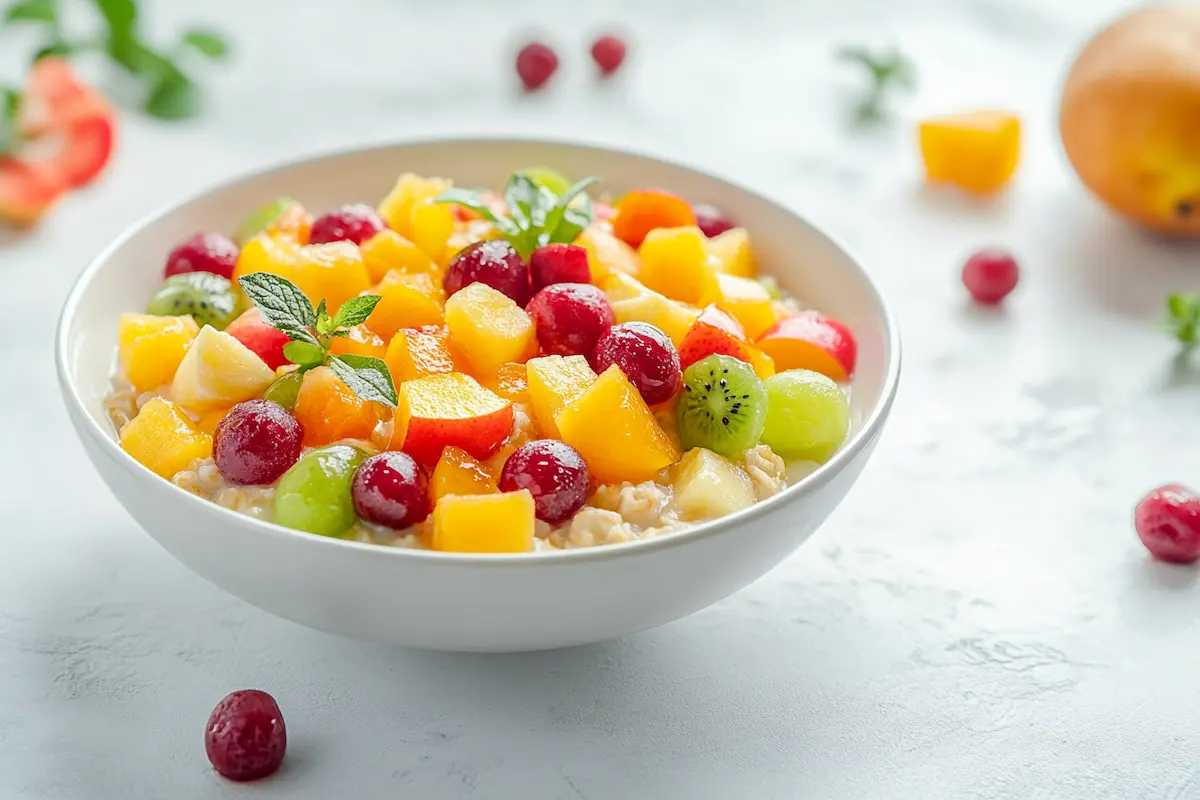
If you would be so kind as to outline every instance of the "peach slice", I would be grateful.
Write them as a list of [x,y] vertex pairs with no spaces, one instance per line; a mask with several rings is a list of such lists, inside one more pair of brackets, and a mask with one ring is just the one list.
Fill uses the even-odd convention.
[[422,250],[409,240],[392,230],[386,228],[361,245],[362,255],[371,281],[376,284],[383,280],[388,273],[393,270],[406,273],[427,274],[437,276],[440,272],[438,265]]
[[485,385],[500,396],[515,402],[528,403],[530,399],[527,364],[512,362],[506,362],[498,368],[494,381]]
[[433,531],[430,542],[431,549],[447,552],[499,553],[520,553],[532,550],[535,528],[535,506],[533,498],[528,489],[516,492],[499,494],[448,495],[438,500],[433,513]]
[[497,451],[512,429],[514,417],[512,403],[485,388],[472,378],[461,373],[448,373],[410,380],[400,385],[399,392],[409,413],[408,428],[402,449],[426,464],[435,464],[446,446],[457,446],[476,459],[486,459]]
[[387,342],[381,337],[363,325],[358,325],[348,329],[348,336],[333,338],[330,350],[333,354],[352,354],[383,359],[387,350]]
[[807,313],[782,319],[766,332],[755,345],[774,360],[776,369],[783,371],[794,369],[807,369],[819,372],[838,382],[848,380],[855,370],[858,347],[852,333],[841,322],[813,313]]
[[490,473],[485,466],[465,451],[457,447],[445,447],[432,473],[429,486],[431,498],[435,504],[445,495],[464,495],[493,494],[499,491],[496,480]]
[[681,198],[664,191],[649,189],[629,193],[619,201],[612,222],[614,235],[636,249],[651,231],[658,228],[673,228],[696,225],[696,219],[690,205]]
[[368,439],[378,421],[374,407],[354,394],[328,367],[320,366],[304,374],[292,413],[302,426],[304,447],[317,447],[346,439]]

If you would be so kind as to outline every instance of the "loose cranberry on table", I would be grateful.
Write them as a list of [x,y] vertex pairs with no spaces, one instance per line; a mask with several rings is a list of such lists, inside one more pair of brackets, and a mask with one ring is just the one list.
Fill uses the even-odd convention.
[[370,522],[396,529],[402,529],[423,521],[431,512],[427,476],[424,470],[409,454],[398,451],[386,451],[367,458],[359,467],[353,479],[351,495],[357,515]]
[[227,279],[231,279],[240,251],[238,247],[231,239],[221,234],[209,233],[198,233],[182,243],[169,253],[164,270],[165,278],[178,274],[196,272],[206,272],[218,275]]
[[236,404],[217,426],[213,441],[213,459],[220,473],[228,483],[243,485],[260,485],[273,483],[298,460],[301,452],[303,433],[300,423],[283,407],[269,400],[256,399]]
[[516,58],[516,70],[525,89],[530,91],[538,89],[548,81],[558,67],[558,59],[556,53],[548,46],[539,42],[531,42],[520,49]]
[[308,243],[319,244],[340,241],[348,241],[360,245],[385,229],[386,225],[374,208],[363,203],[343,206],[320,216],[313,222]]
[[1200,560],[1200,498],[1191,490],[1180,485],[1172,484],[1162,486],[1148,493],[1137,505],[1135,511],[1135,528],[1140,539],[1154,557],[1162,561],[1174,563],[1190,563]]
[[706,237],[713,238],[735,227],[735,223],[714,206],[706,204],[697,204],[692,206],[696,219],[696,223]]
[[536,518],[552,524],[563,522],[575,514],[586,501],[589,485],[589,475],[586,464],[577,450],[562,441],[547,439],[529,442],[513,452],[506,461],[500,476],[499,487],[504,493],[527,489],[534,497]]
[[997,304],[1013,291],[1019,281],[1019,270],[1015,259],[1007,252],[995,249],[987,249],[970,256],[963,269],[962,281],[974,300],[979,303],[989,305]]
[[598,38],[593,44],[590,51],[593,59],[604,76],[612,75],[622,64],[626,55],[626,46],[621,39],[613,35],[605,35]]
[[445,293],[449,296],[474,282],[481,282],[503,293],[524,308],[531,294],[530,268],[508,241],[500,239],[492,239],[475,243],[461,250],[449,263],[443,281]]
[[543,353],[559,355],[590,355],[601,336],[609,330],[614,320],[613,311],[604,293],[595,286],[584,283],[556,283],[539,291],[527,305],[526,311],[534,321],[537,337]]
[[287,743],[286,728],[283,717],[275,700],[267,693],[257,690],[243,690],[229,694],[219,702],[210,715],[205,732],[205,749],[210,762],[219,774],[231,780],[247,781],[265,777],[275,772],[284,758]]
[[572,244],[550,244],[539,248],[532,254],[529,263],[534,290],[558,283],[590,283],[591,275],[586,248]]
[[679,391],[682,384],[682,372],[679,354],[668,336],[657,327],[643,322],[628,322],[611,327],[597,342],[591,361],[594,370],[599,374],[615,363],[637,389],[645,401],[651,405],[669,400]]

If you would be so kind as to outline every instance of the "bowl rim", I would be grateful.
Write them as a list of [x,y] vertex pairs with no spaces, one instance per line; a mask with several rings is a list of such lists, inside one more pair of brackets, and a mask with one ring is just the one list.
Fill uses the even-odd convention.
[[[698,541],[754,521],[821,488],[864,453],[879,434],[893,404],[898,385],[902,359],[899,326],[888,303],[854,251],[822,227],[784,205],[730,179],[676,159],[624,147],[554,137],[481,135],[416,137],[318,150],[278,161],[224,178],[140,218],[100,250],[76,277],[60,312],[55,335],[55,366],[61,393],[78,428],[81,419],[87,434],[98,441],[112,463],[154,486],[158,486],[200,513],[217,513],[231,524],[243,526],[263,535],[310,546],[328,546],[388,558],[413,559],[435,565],[521,567],[534,564],[555,565],[625,558]],[[808,475],[777,494],[740,511],[666,535],[601,546],[501,554],[448,552],[389,546],[311,534],[238,513],[166,481],[128,455],[86,409],[68,369],[68,333],[85,293],[102,266],[128,241],[185,206],[209,194],[315,162],[406,148],[438,146],[525,146],[532,145],[562,147],[609,156],[631,157],[690,172],[729,186],[798,219],[845,256],[863,280],[881,312],[887,357],[880,396],[857,432],[831,458]]]

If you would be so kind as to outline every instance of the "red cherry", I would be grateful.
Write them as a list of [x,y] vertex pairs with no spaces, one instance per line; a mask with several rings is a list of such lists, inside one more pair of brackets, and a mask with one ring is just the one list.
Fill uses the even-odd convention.
[[589,485],[589,473],[582,457],[572,446],[557,440],[547,439],[529,442],[512,453],[506,461],[499,480],[499,487],[504,493],[528,489],[534,498],[537,518],[552,524],[563,522],[573,516],[583,505],[587,497]]
[[540,290],[527,305],[526,310],[534,321],[538,340],[544,353],[562,355],[589,355],[602,335],[609,330],[614,320],[612,308],[603,292],[591,284],[571,283],[557,283]]
[[982,304],[991,305],[997,304],[1013,291],[1019,281],[1019,270],[1015,259],[1007,252],[988,248],[972,255],[965,264],[962,274],[962,281],[975,301]]
[[273,483],[298,460],[301,452],[303,431],[300,424],[290,413],[277,403],[262,398],[236,404],[217,426],[213,443],[213,458],[222,476],[230,483],[242,485],[263,485]]
[[1139,537],[1154,558],[1173,563],[1190,563],[1200,560],[1200,498],[1188,488],[1175,484],[1162,486],[1148,493],[1138,504],[1135,510],[1135,528]]
[[284,758],[287,742],[285,723],[276,701],[267,693],[256,690],[244,690],[231,693],[221,700],[210,715],[205,732],[205,747],[208,758],[216,771],[224,777],[236,781],[248,781],[268,776],[276,771]]
[[352,484],[352,497],[356,513],[365,520],[399,530],[423,521],[430,513],[430,500],[428,492],[428,481],[425,471],[409,454],[398,451],[386,451],[367,458],[358,468]]
[[449,296],[475,282],[482,282],[503,293],[520,305],[525,306],[531,294],[531,281],[529,267],[508,241],[497,239],[479,241],[463,249],[449,263],[443,281],[445,293]]
[[168,256],[164,271],[165,276],[169,277],[177,274],[195,272],[208,272],[231,280],[240,252],[238,246],[230,239],[222,234],[198,233],[177,246]]
[[622,64],[626,55],[626,46],[621,39],[613,35],[605,35],[598,38],[593,44],[590,51],[603,76],[608,76],[614,73]]
[[590,283],[591,275],[586,248],[573,244],[550,244],[539,248],[532,253],[529,264],[535,291],[550,285],[560,283]]
[[706,204],[697,204],[692,206],[693,212],[696,218],[696,223],[706,237],[713,238],[735,227],[735,223],[714,206]]
[[647,404],[654,404],[668,400],[678,392],[682,384],[682,373],[680,357],[669,337],[655,326],[641,322],[629,322],[614,326],[601,336],[595,347],[592,360],[593,369],[599,374],[615,363],[637,389]]
[[319,244],[340,241],[348,241],[360,245],[385,229],[386,225],[374,208],[364,204],[355,204],[342,206],[319,217],[313,222],[309,238],[309,244]]
[[531,42],[520,49],[516,58],[516,70],[520,79],[526,90],[531,91],[538,89],[548,81],[558,67],[558,59],[556,53],[548,46],[539,42]]

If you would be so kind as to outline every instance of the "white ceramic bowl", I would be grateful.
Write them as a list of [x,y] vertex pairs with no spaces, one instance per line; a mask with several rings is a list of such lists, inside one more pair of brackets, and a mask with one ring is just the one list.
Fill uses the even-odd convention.
[[[106,483],[138,523],[177,559],[211,582],[258,607],[307,626],[344,635],[441,650],[516,651],[562,647],[613,638],[675,620],[722,599],[760,577],[803,543],[843,498],[864,467],[878,439],[896,389],[900,365],[898,331],[881,297],[861,267],[823,232],[779,205],[714,177],[656,159],[608,149],[549,142],[482,139],[420,142],[326,155],[264,171],[221,186],[140,223],[104,250],[84,271],[66,301],[57,333],[56,363],[65,405],[87,452]],[[744,511],[678,534],[620,545],[525,555],[466,555],[387,548],[296,532],[238,514],[193,495],[152,474],[120,449],[101,403],[109,388],[118,313],[141,308],[160,277],[164,256],[174,244],[199,230],[231,231],[243,216],[278,196],[294,196],[312,210],[382,198],[402,171],[450,177],[459,185],[499,187],[511,170],[535,164],[555,167],[570,175],[597,175],[614,194],[644,186],[666,188],[694,201],[713,201],[749,227],[760,267],[796,296],[848,324],[858,340],[859,358],[852,394],[853,433],[839,453],[811,475],[776,496]]]

